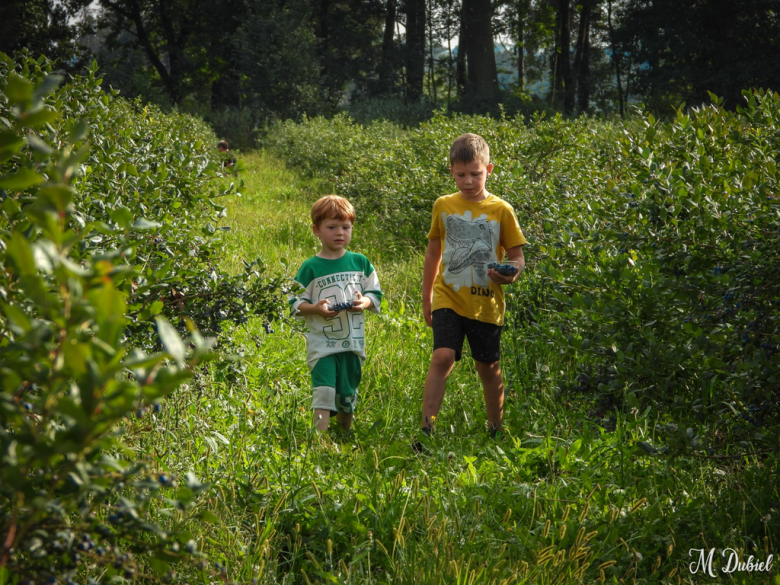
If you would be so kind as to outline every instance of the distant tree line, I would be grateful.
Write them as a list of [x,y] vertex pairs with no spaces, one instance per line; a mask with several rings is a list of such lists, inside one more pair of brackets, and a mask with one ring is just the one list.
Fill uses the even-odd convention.
[[63,69],[76,69],[96,57],[109,83],[126,94],[200,113],[249,109],[260,119],[331,113],[347,103],[390,97],[408,106],[421,102],[462,111],[496,112],[499,103],[509,110],[544,107],[571,116],[582,112],[625,113],[630,102],[663,114],[684,102],[691,105],[707,101],[709,91],[726,98],[726,107],[740,104],[740,91],[748,87],[777,88],[780,77],[780,0],[98,0],[99,11],[87,0],[6,0],[0,8],[0,50],[9,53],[24,48],[56,58]]

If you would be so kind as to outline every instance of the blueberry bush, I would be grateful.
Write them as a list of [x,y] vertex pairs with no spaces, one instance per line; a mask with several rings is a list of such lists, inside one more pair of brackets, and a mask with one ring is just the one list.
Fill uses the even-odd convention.
[[587,394],[596,413],[608,413],[617,405],[635,409],[651,406],[671,423],[694,412],[699,420],[734,432],[712,434],[709,441],[686,436],[689,425],[679,425],[682,434],[669,437],[669,449],[699,449],[711,454],[738,446],[747,452],[777,452],[780,417],[780,331],[777,320],[780,198],[776,195],[780,100],[773,92],[752,91],[736,111],[725,110],[716,95],[710,104],[678,112],[666,122],[638,114],[624,123],[581,118],[570,121],[538,115],[529,119],[439,115],[415,129],[404,131],[387,123],[362,126],[345,117],[280,123],[263,143],[290,163],[331,181],[334,189],[357,204],[359,213],[379,216],[387,233],[420,248],[424,246],[432,201],[454,189],[446,161],[449,145],[460,133],[475,132],[487,138],[495,168],[486,188],[513,204],[529,242],[526,251],[528,268],[518,292],[510,298],[515,335],[545,337],[576,366],[577,373],[561,383],[560,392]]
[[218,199],[237,188],[223,177],[214,149],[215,137],[201,121],[118,98],[115,92],[103,90],[95,66],[83,76],[62,80],[44,59],[0,56],[0,421],[0,583],[156,581],[176,579],[175,565],[210,573],[190,531],[191,523],[214,520],[199,508],[198,497],[209,488],[193,474],[168,475],[148,457],[130,454],[121,437],[130,417],[154,416],[166,396],[190,379],[203,362],[214,360],[215,338],[224,321],[243,323],[253,314],[271,320],[278,314],[277,281],[263,278],[263,264],[247,261],[244,274],[223,274],[215,261],[220,255],[220,219],[226,214]]

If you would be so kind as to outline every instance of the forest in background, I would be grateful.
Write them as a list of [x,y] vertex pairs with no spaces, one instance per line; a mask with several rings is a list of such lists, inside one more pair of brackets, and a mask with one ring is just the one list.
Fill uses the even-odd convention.
[[742,103],[740,91],[751,88],[775,89],[780,72],[776,55],[780,46],[779,0],[355,0],[169,0],[9,0],[0,9],[0,50],[9,54],[22,49],[58,60],[58,68],[76,72],[95,59],[105,77],[105,84],[121,91],[122,95],[204,116],[220,135],[242,146],[253,146],[257,129],[274,120],[333,114],[345,108],[358,120],[384,118],[410,126],[429,117],[434,109],[472,113],[529,113],[539,110],[566,114],[625,115],[630,104],[639,104],[656,115],[669,116],[682,103],[697,105],[708,101],[708,90],[724,98],[727,109]]

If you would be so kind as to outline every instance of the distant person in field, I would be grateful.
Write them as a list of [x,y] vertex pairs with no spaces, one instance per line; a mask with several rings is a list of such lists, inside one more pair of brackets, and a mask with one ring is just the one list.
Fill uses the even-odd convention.
[[[502,426],[504,391],[499,363],[501,334],[504,321],[505,304],[503,286],[513,283],[524,270],[523,246],[526,242],[513,209],[509,204],[488,192],[485,186],[493,167],[489,160],[489,147],[483,138],[474,134],[464,134],[456,139],[450,148],[450,167],[458,192],[438,198],[434,204],[423,273],[423,310],[425,321],[433,330],[433,354],[425,382],[422,411],[422,432],[429,436],[444,399],[447,378],[456,362],[461,359],[464,338],[468,339],[470,350],[482,383],[489,431],[494,437]],[[513,275],[503,274],[488,264],[503,263],[505,252],[509,260],[518,262]],[[423,446],[417,441],[414,446],[417,451]]]
[[217,145],[217,149],[219,153],[228,153],[228,156],[224,160],[223,166],[228,168],[233,166],[237,162],[230,152],[229,143],[225,140],[220,140]]
[[312,406],[314,414],[313,421],[319,431],[326,431],[331,416],[335,414],[339,425],[346,431],[350,429],[355,409],[365,352],[364,310],[379,313],[382,294],[374,267],[364,255],[347,251],[352,235],[355,212],[349,201],[336,195],[328,195],[315,202],[311,211],[313,233],[322,242],[321,252],[303,262],[295,278],[301,289],[290,294],[289,299],[292,315],[307,321],[307,360],[311,373],[313,392]]

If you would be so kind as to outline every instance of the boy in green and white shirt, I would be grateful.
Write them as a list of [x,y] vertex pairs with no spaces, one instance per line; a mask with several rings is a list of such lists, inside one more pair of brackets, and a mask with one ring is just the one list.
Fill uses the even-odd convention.
[[[346,431],[350,428],[355,408],[365,351],[364,310],[379,313],[382,294],[374,267],[366,257],[346,250],[351,238],[355,212],[348,200],[335,195],[330,195],[317,200],[311,211],[313,233],[322,241],[322,249],[318,254],[303,263],[295,278],[301,289],[289,297],[291,312],[296,318],[305,319],[307,326],[307,362],[312,374],[314,422],[320,431],[326,431],[331,413],[337,412],[337,421]],[[333,311],[331,306],[352,301],[352,307],[341,311]]]

